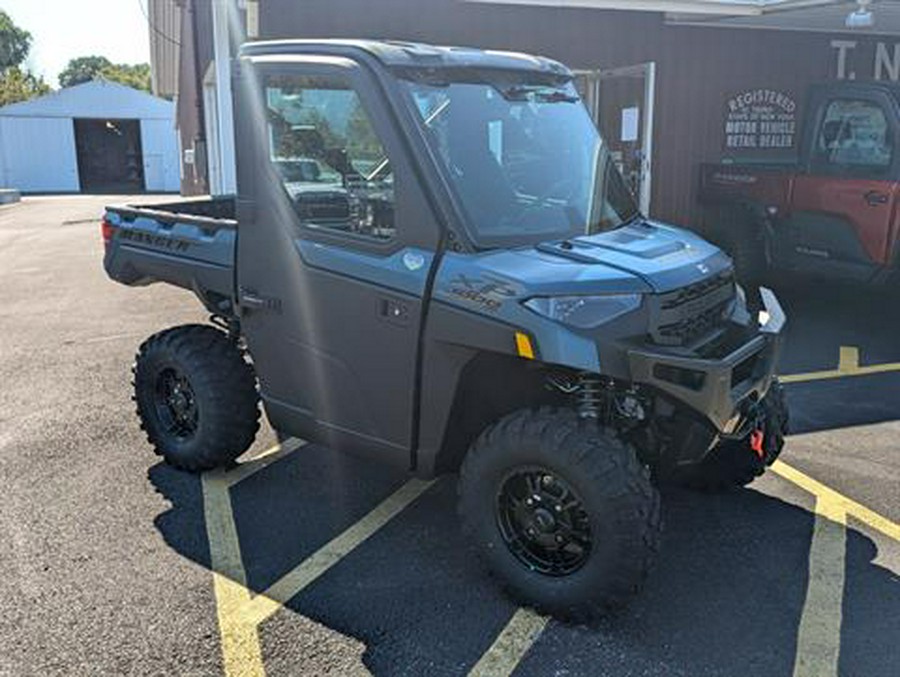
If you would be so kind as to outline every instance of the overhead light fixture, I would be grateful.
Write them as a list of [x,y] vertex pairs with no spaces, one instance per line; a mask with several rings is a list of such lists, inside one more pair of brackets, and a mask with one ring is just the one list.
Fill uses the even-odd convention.
[[845,24],[847,28],[855,29],[870,28],[874,26],[875,22],[873,13],[869,8],[872,0],[858,0],[858,8],[847,16]]

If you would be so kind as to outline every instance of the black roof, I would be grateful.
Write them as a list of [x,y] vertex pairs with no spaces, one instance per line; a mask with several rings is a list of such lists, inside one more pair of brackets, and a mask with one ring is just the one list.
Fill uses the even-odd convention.
[[286,54],[318,54],[355,57],[366,55],[374,58],[388,66],[440,68],[486,68],[513,71],[536,72],[565,77],[572,77],[571,71],[560,63],[548,58],[513,52],[449,46],[437,46],[421,43],[381,40],[281,40],[254,42],[243,45],[240,53],[245,56],[256,56]]

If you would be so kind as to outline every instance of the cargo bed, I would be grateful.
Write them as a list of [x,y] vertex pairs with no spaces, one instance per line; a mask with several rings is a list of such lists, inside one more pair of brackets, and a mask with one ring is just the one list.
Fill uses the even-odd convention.
[[234,268],[237,227],[234,198],[208,198],[150,205],[109,207],[104,215],[103,228],[105,247],[104,267],[111,278],[126,285],[141,286],[160,281],[194,291],[211,312],[230,315],[234,305],[235,289]]

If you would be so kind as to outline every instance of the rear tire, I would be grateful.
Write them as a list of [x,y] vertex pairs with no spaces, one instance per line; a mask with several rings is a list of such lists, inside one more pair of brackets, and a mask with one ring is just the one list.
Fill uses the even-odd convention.
[[464,461],[459,478],[459,511],[463,530],[488,567],[517,601],[566,620],[582,620],[625,605],[642,587],[660,546],[661,523],[659,494],[650,482],[649,471],[640,464],[633,449],[613,432],[568,410],[548,409],[517,411],[487,429],[474,443]]
[[260,411],[254,371],[237,345],[222,332],[208,325],[185,325],[155,334],[140,346],[133,369],[134,399],[141,425],[156,452],[174,467],[194,472],[229,466],[252,444],[259,426]]
[[781,453],[789,427],[789,416],[783,386],[775,379],[761,405],[763,409],[764,433],[763,447],[766,456],[762,459],[752,450],[749,436],[741,440],[726,440],[713,449],[701,463],[680,471],[678,479],[679,483],[689,488],[701,491],[720,491],[746,486],[765,473],[765,468],[775,462]]

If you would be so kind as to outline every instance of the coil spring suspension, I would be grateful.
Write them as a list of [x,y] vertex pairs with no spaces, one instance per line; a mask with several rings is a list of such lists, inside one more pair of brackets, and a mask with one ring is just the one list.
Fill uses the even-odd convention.
[[602,379],[595,374],[588,372],[580,372],[578,382],[579,388],[576,396],[578,405],[578,413],[581,418],[598,419],[601,415],[601,407],[604,401],[603,392],[604,384]]

